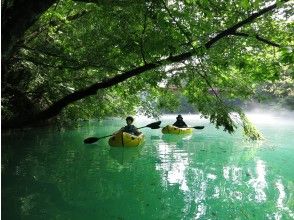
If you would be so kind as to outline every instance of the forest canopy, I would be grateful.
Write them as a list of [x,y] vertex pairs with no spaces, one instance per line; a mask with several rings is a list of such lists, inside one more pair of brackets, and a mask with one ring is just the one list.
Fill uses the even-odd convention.
[[[204,116],[217,126],[229,132],[233,132],[239,123],[244,129],[245,134],[255,139],[260,137],[239,106],[234,104],[234,100],[249,100],[263,94],[260,90],[270,90],[275,87],[280,91],[278,95],[294,97],[293,87],[293,2],[288,1],[234,0],[227,1],[217,0],[213,1],[203,0],[143,0],[74,0],[46,0],[38,2],[31,0],[5,0],[1,2],[2,18],[2,95],[1,99],[2,127],[13,128],[50,120],[69,120],[99,118],[110,116],[123,116],[137,112],[156,117],[162,109],[176,110],[183,97]],[[241,121],[234,120],[231,116],[232,111],[238,113]]]

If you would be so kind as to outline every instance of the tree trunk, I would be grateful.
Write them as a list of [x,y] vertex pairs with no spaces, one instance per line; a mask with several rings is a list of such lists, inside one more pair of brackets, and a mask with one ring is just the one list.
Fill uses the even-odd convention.
[[17,45],[22,39],[24,35],[26,30],[30,28],[41,15],[51,6],[57,1],[55,0],[40,0],[42,1],[36,0],[14,0],[12,5],[4,4],[7,0],[3,3],[2,12],[2,61],[6,62],[14,55],[17,50]]

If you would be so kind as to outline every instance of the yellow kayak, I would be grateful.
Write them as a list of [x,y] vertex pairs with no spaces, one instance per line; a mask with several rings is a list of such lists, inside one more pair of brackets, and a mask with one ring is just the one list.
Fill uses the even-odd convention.
[[193,130],[192,128],[179,128],[175,126],[171,125],[169,125],[165,126],[162,130],[162,133],[165,134],[191,134]]
[[114,135],[110,138],[108,142],[110,146],[115,147],[136,147],[143,143],[144,141],[144,136],[145,135],[141,134],[138,136],[130,134],[126,132],[119,131],[119,132]]

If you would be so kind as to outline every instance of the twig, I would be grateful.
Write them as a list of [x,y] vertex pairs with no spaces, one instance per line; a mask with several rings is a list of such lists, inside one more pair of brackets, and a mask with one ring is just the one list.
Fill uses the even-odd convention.
[[253,37],[258,40],[269,45],[276,47],[280,47],[282,46],[276,43],[266,39],[262,37],[257,34],[253,35],[247,34],[249,33],[239,32],[235,32],[233,33],[232,34],[232,35],[246,37]]

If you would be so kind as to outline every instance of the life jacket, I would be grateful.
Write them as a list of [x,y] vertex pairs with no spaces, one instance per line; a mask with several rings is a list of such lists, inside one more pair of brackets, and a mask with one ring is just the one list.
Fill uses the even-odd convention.
[[173,125],[179,128],[183,128],[188,127],[184,121],[182,120],[177,120]]
[[136,135],[140,134],[137,130],[137,128],[133,125],[128,125],[124,127],[123,130],[123,131],[128,133],[131,134]]

